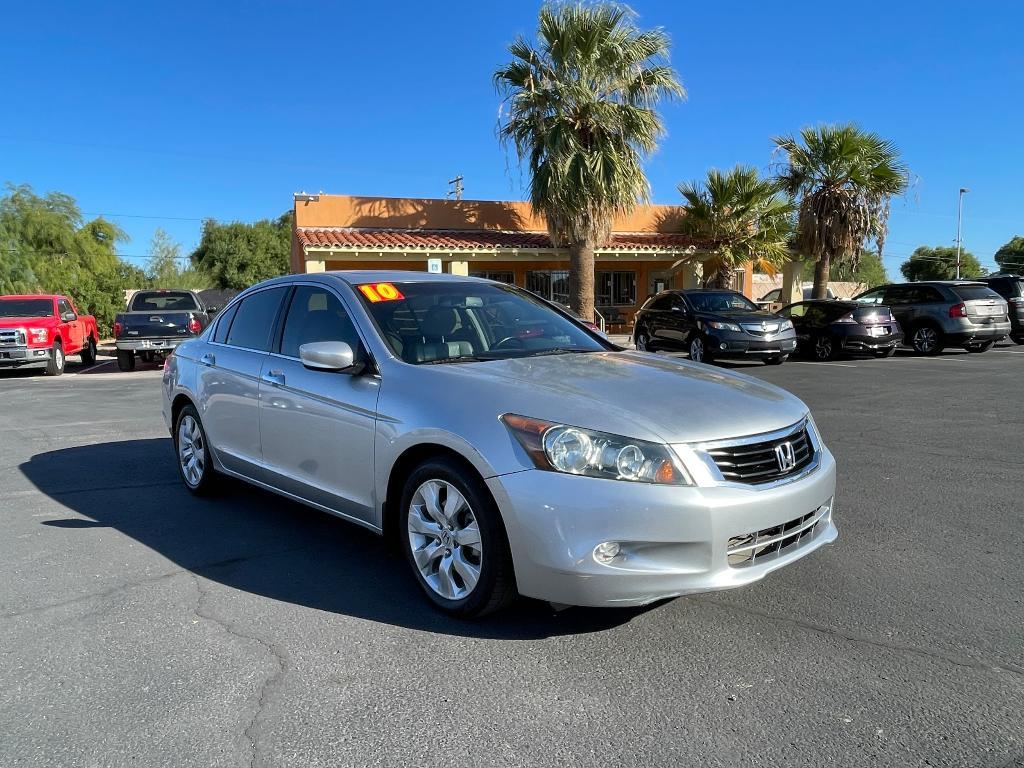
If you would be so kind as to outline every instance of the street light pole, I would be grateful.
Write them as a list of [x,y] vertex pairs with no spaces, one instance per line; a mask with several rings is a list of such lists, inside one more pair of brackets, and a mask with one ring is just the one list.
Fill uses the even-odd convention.
[[956,278],[958,281],[961,277],[961,258],[962,238],[961,234],[962,230],[962,204],[964,194],[970,191],[968,188],[959,188],[958,205],[957,245],[956,264]]

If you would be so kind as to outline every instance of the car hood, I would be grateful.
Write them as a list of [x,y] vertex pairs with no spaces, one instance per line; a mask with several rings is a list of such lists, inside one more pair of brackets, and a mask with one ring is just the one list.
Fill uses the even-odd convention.
[[429,376],[448,380],[435,382],[452,396],[466,399],[477,407],[494,411],[494,416],[511,413],[653,441],[669,443],[696,442],[744,436],[777,430],[794,424],[806,415],[808,409],[799,399],[784,390],[751,377],[702,364],[639,352],[578,353],[422,367]]
[[699,319],[720,320],[736,323],[753,323],[760,324],[761,322],[776,323],[785,319],[773,313],[765,311],[735,310],[730,311],[719,311],[713,312],[701,311],[694,313]]
[[42,327],[54,324],[54,318],[50,317],[0,317],[0,328],[17,328],[29,326],[36,327]]

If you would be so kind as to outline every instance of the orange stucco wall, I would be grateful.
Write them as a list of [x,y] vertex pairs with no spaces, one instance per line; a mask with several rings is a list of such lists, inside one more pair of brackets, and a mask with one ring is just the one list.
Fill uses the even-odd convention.
[[[300,227],[362,227],[373,228],[467,230],[547,231],[542,217],[534,215],[528,202],[519,202],[407,198],[365,197],[321,194],[319,202],[295,202],[296,225]],[[638,207],[629,215],[616,220],[612,228],[617,232],[679,232],[680,208],[676,206],[654,205]]]

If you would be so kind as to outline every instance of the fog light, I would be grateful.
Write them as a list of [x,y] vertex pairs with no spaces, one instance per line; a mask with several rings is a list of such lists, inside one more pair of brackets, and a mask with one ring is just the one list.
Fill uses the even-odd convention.
[[727,349],[727,343],[723,342],[720,345],[720,349],[724,350]]
[[595,547],[594,552],[594,556],[597,561],[601,563],[608,563],[615,559],[620,553],[621,549],[619,543],[615,542],[604,542]]

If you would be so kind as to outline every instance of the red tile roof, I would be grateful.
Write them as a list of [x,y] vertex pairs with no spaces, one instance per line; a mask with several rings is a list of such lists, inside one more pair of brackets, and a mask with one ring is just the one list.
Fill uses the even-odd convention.
[[[458,251],[463,250],[519,249],[524,250],[553,248],[547,233],[527,232],[493,231],[377,229],[298,227],[296,231],[299,243],[305,247],[352,249],[360,248],[375,249],[442,250]],[[700,243],[683,234],[647,233],[615,233],[601,250],[634,250],[641,251],[680,250]]]

